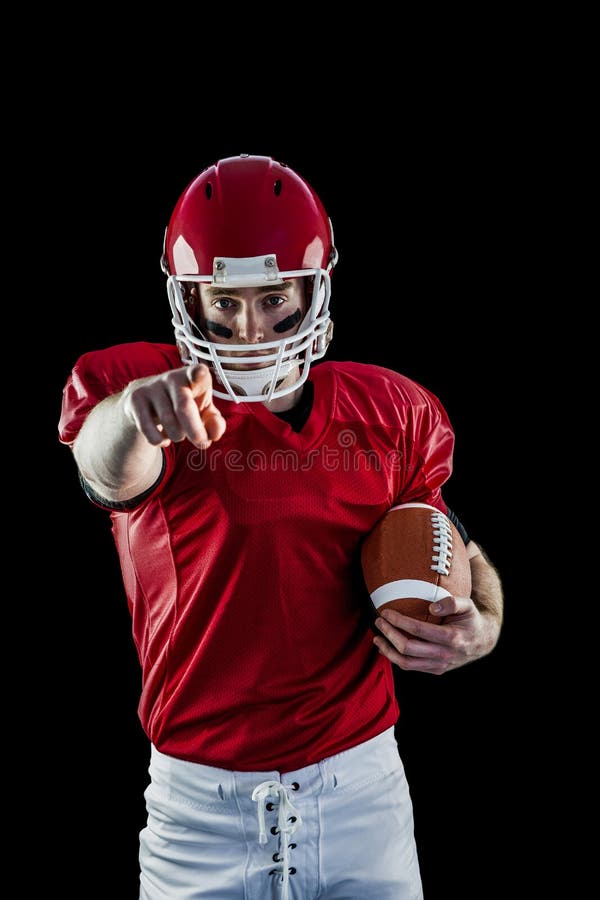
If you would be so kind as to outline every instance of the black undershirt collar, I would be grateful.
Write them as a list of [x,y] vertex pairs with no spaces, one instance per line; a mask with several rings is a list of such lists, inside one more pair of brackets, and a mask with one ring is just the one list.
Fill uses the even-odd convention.
[[305,381],[304,388],[300,400],[295,406],[288,410],[274,413],[280,418],[287,422],[295,432],[300,432],[302,428],[308,419],[313,406],[314,396],[314,384],[310,381]]

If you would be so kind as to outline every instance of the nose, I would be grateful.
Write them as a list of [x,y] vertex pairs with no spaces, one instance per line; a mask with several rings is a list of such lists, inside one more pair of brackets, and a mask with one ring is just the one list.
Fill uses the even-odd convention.
[[240,343],[257,343],[263,340],[264,336],[264,327],[256,310],[250,306],[246,306],[240,310],[238,318],[238,335]]

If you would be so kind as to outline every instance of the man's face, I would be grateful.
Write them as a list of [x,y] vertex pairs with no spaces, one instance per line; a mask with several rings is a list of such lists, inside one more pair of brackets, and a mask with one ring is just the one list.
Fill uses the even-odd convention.
[[[303,279],[296,278],[276,287],[230,288],[199,284],[191,292],[199,290],[198,316],[200,328],[208,340],[222,344],[259,344],[295,335],[306,313],[306,302]],[[231,357],[258,356],[275,352],[272,347],[263,351],[231,351]],[[262,363],[231,364],[231,368],[241,370],[260,368],[272,364]]]

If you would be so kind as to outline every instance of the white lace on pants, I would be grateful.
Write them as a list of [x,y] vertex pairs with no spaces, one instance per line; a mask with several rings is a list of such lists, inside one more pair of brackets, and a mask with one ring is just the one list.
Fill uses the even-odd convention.
[[[259,843],[267,844],[265,817],[265,809],[269,804],[272,808],[277,803],[278,811],[278,825],[271,828],[272,834],[279,834],[279,847],[274,859],[278,864],[269,874],[281,873],[282,900],[288,900],[289,894],[288,890],[290,873],[295,874],[295,868],[290,866],[290,837],[302,823],[302,818],[290,799],[287,790],[280,782],[271,780],[263,782],[255,788],[252,794],[252,800],[258,802]],[[300,789],[298,785],[292,789]]]

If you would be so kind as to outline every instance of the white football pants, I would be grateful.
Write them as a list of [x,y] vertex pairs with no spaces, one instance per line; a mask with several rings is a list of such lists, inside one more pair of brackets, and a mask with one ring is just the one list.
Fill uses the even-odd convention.
[[422,889],[414,837],[412,803],[392,727],[375,738],[317,764],[292,772],[235,772],[174,759],[151,747],[150,783],[145,793],[149,820],[140,835],[140,900],[323,900],[422,900]]

